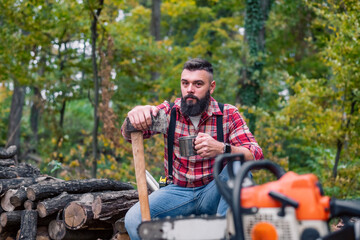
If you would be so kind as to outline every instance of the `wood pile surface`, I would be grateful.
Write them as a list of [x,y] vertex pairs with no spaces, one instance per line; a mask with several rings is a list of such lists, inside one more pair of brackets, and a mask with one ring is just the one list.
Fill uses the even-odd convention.
[[67,181],[41,174],[38,169],[26,163],[16,164],[16,146],[11,146],[7,148],[0,148],[0,197],[1,201],[0,214],[0,239],[9,240],[15,239],[38,240],[48,240],[52,239],[59,240],[88,240],[105,239],[118,240],[129,239],[125,229],[123,219],[128,209],[138,201],[138,194],[131,184],[107,179],[96,179],[74,180]]

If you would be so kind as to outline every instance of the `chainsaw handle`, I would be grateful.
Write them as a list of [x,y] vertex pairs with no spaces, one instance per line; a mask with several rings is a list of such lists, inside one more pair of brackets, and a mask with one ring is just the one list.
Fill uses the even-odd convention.
[[330,201],[330,210],[331,218],[345,216],[353,216],[360,217],[360,201],[358,200],[341,200],[333,198]]
[[244,234],[241,213],[245,210],[241,208],[241,196],[242,184],[244,180],[247,176],[249,171],[256,169],[266,169],[271,172],[279,179],[286,173],[280,166],[273,162],[269,160],[261,160],[259,161],[248,161],[243,164],[236,177],[235,182],[234,188],[232,196],[232,205],[231,205],[233,212],[236,236],[235,239],[244,240]]
[[243,154],[233,154],[227,153],[229,154],[222,154],[216,157],[214,165],[214,169],[213,172],[215,180],[217,186],[219,191],[229,205],[231,205],[232,198],[232,194],[233,190],[226,181],[223,181],[220,176],[219,176],[223,168],[225,161],[228,161],[227,164],[229,179],[228,181],[233,183],[234,182],[235,178],[234,171],[234,167],[233,165],[234,161],[240,161],[242,165],[242,163],[246,160],[245,159]]

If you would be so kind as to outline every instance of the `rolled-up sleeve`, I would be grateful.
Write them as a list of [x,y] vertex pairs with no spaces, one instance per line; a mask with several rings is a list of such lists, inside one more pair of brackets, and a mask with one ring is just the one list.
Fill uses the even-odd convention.
[[255,139],[253,135],[250,131],[246,123],[236,107],[230,105],[227,111],[229,111],[227,116],[227,124],[229,128],[229,141],[231,145],[237,146],[241,146],[247,148],[253,154],[254,160],[258,160],[263,159],[263,154],[262,150]]

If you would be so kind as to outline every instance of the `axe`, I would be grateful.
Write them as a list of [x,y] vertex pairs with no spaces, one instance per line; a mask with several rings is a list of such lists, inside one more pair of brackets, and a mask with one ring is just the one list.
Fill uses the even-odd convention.
[[[126,132],[130,133],[132,143],[132,147],[134,162],[135,172],[139,198],[142,221],[147,221],[151,220],[150,213],[149,205],[147,184],[146,179],[145,162],[144,155],[143,132],[133,127],[128,118],[126,118]],[[149,129],[150,130],[161,133],[166,133],[167,129],[167,117],[164,110],[159,110],[159,111],[156,117],[152,116],[152,123]]]

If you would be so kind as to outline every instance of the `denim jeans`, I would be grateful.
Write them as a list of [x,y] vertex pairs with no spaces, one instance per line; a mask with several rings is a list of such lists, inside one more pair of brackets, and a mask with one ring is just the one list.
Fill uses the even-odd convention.
[[[181,215],[184,216],[188,216],[193,214],[198,215],[205,214],[212,215],[217,214],[221,216],[225,216],[228,206],[226,202],[220,194],[216,187],[215,179],[208,184],[200,187],[191,188],[181,187],[174,184],[171,184],[156,191],[150,194],[149,199],[150,212],[151,218],[164,218],[168,216],[173,217]],[[125,226],[129,235],[132,240],[140,239],[138,235],[137,229],[141,222],[140,206],[139,202],[130,208],[125,217]],[[221,181],[227,181],[228,177],[227,167],[225,167],[219,176],[220,176]]]

